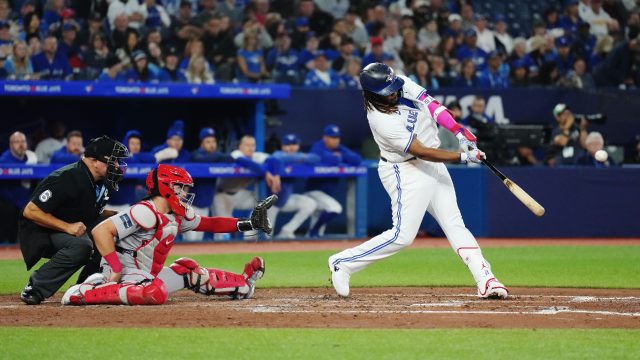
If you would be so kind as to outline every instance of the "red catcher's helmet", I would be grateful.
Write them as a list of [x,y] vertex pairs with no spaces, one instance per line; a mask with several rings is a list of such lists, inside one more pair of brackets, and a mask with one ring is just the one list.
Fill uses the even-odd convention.
[[186,210],[190,207],[195,195],[188,192],[194,185],[192,177],[185,169],[175,166],[164,164],[159,164],[157,168],[149,172],[146,181],[147,190],[149,196],[161,196],[167,200],[173,212],[178,215],[184,217],[186,216]]

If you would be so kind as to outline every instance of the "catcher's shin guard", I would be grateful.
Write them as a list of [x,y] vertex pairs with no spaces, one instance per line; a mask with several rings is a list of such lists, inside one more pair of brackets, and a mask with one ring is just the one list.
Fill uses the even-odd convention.
[[[64,304],[71,305],[90,305],[94,304],[129,305],[160,305],[165,303],[168,298],[168,293],[165,284],[158,278],[141,284],[123,283],[108,283],[100,285],[84,284],[76,285],[69,289],[63,298],[68,298]],[[70,293],[68,297],[67,293]]]

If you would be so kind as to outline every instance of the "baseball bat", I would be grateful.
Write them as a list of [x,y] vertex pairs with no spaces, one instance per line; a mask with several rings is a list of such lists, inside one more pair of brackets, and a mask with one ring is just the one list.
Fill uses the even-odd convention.
[[543,216],[546,210],[542,206],[520,187],[514,182],[508,178],[490,162],[483,158],[482,163],[488,167],[495,175],[501,179],[504,184],[518,200],[519,200],[532,212],[537,216]]

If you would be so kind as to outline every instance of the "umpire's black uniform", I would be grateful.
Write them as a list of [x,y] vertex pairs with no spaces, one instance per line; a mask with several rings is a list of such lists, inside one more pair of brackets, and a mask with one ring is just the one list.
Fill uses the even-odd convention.
[[[53,221],[61,221],[68,224],[82,222],[87,230],[80,236],[75,236],[31,220],[21,216],[18,236],[22,253],[28,270],[32,268],[42,257],[51,259],[31,274],[28,284],[21,294],[21,300],[30,305],[38,304],[55,293],[76,271],[85,266],[80,276],[79,281],[98,271],[100,256],[98,252],[93,251],[93,242],[89,236],[92,228],[102,219],[101,214],[109,198],[109,191],[117,190],[117,183],[122,177],[121,159],[127,155],[126,148],[113,139],[103,136],[90,142],[86,149],[84,159],[56,170],[40,182],[33,194],[27,207],[37,205],[36,213],[54,216]],[[100,165],[102,174],[94,177],[89,167],[96,164],[96,160],[107,165]]]

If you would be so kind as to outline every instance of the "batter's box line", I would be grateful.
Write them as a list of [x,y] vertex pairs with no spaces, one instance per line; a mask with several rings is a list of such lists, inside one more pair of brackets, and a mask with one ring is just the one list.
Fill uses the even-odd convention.
[[445,310],[347,310],[341,311],[331,310],[327,311],[309,310],[290,310],[280,309],[276,307],[261,307],[253,309],[253,313],[296,313],[305,314],[309,313],[324,314],[330,313],[333,314],[361,314],[365,313],[376,314],[462,314],[485,315],[556,315],[560,313],[576,313],[596,315],[637,317],[640,317],[640,313],[626,313],[603,311],[578,310],[549,308],[536,311],[487,311],[471,310],[467,311]]

